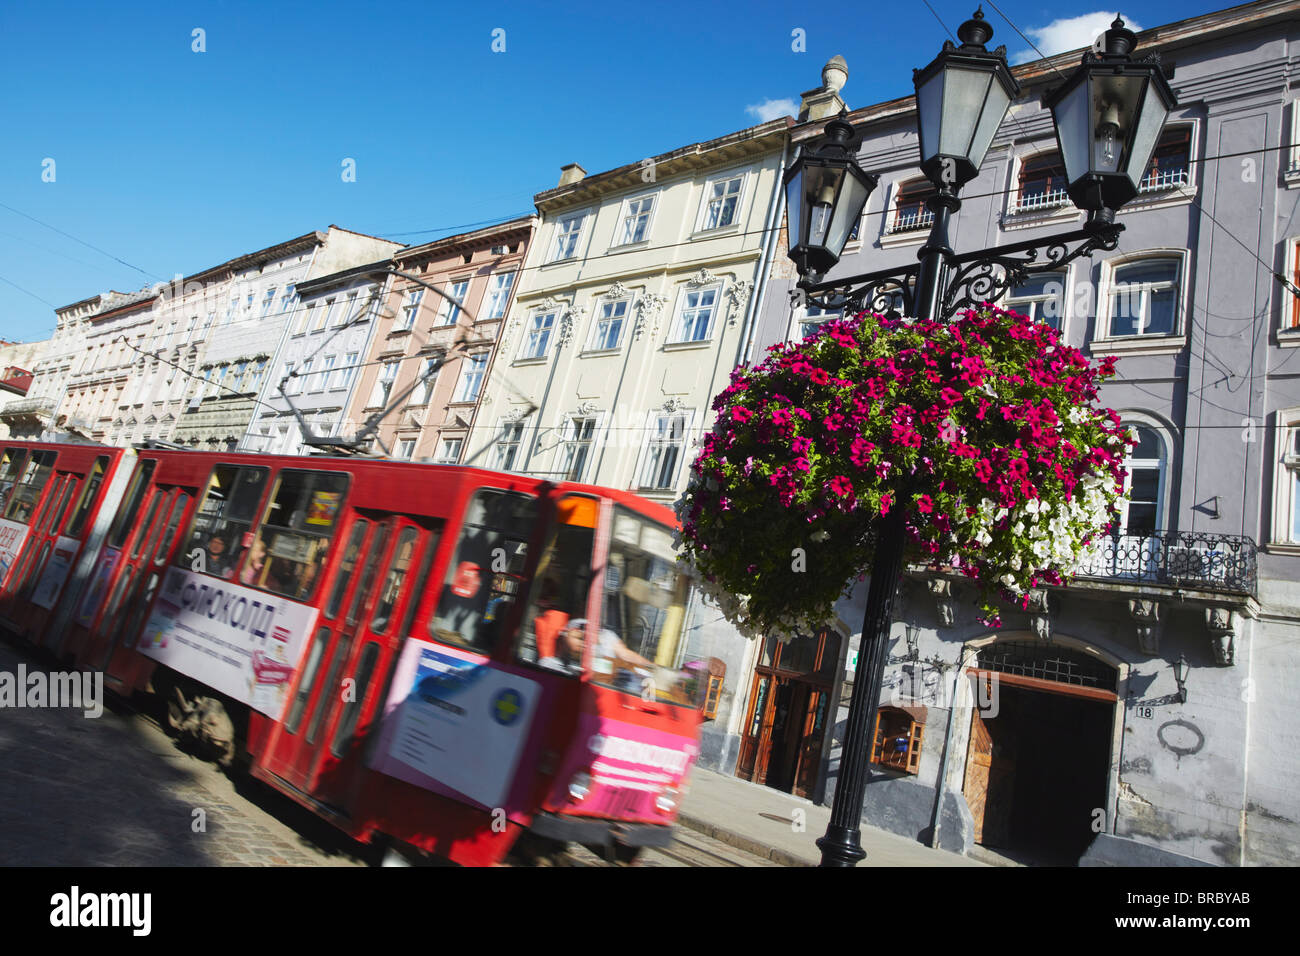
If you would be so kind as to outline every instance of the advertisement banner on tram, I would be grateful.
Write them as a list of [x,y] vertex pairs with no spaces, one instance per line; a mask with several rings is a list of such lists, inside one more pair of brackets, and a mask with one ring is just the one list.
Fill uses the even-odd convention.
[[280,716],[302,649],[315,624],[318,609],[289,601],[265,592],[173,566],[167,572],[162,591],[142,635],[138,651],[272,717]]
[[447,788],[487,807],[503,806],[541,694],[538,682],[490,666],[485,656],[411,639],[404,648],[385,710],[384,729],[372,766],[378,771],[441,793]]
[[0,519],[0,588],[6,585],[10,570],[17,560],[28,533],[27,525],[5,519]]
[[78,551],[80,543],[77,539],[60,535],[58,538],[31,598],[33,603],[48,610],[53,609],[57,600],[70,573]]

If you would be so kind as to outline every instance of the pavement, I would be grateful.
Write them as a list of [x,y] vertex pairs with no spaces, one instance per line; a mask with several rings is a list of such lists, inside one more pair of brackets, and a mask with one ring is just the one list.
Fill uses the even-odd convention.
[[[821,857],[815,841],[826,832],[832,810],[787,793],[729,776],[696,768],[691,774],[689,790],[683,799],[678,824],[746,852],[784,866],[818,866]],[[857,865],[866,867],[975,866],[988,865],[951,852],[934,849],[910,839],[863,823],[860,842],[868,857]]]

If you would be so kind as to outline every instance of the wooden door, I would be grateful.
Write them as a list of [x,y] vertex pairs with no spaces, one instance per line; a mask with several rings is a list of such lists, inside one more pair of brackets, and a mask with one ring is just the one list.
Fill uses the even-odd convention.
[[804,724],[798,764],[795,771],[793,792],[800,797],[809,798],[817,783],[817,777],[821,762],[822,746],[825,729],[825,719],[829,706],[830,692],[815,689],[810,692]]
[[986,720],[977,708],[973,712],[965,782],[963,791],[974,820],[974,842],[992,846],[1005,845],[1008,838],[1013,804],[1015,769],[1014,725],[1011,715],[1000,712],[997,718]]
[[773,749],[773,738],[784,730],[790,711],[790,682],[781,678],[773,677],[769,704],[767,708],[756,749],[754,780],[767,784],[767,777]]
[[756,780],[755,767],[758,750],[769,708],[772,679],[769,675],[760,675],[755,676],[754,688],[751,698],[750,709],[740,750],[737,769],[737,775],[744,779]]

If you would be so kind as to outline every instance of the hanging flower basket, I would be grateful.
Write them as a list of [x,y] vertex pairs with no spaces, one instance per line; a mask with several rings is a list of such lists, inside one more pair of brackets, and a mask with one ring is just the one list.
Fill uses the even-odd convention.
[[833,321],[804,342],[776,345],[755,369],[738,369],[713,405],[718,421],[693,464],[688,487],[677,503],[683,560],[693,566],[706,593],[743,634],[810,633],[832,620],[836,601],[871,568],[875,520],[896,507],[905,509],[907,560],[938,570],[958,570],[977,583],[985,621],[998,624],[997,599],[1027,602],[1029,588],[1064,582],[1092,542],[1116,521],[1128,432],[1115,412],[1096,406],[1098,384],[1115,374],[1113,356],[1093,364],[1079,351],[1061,343],[1055,329],[987,305],[949,322],[892,320],[865,313],[854,319]]

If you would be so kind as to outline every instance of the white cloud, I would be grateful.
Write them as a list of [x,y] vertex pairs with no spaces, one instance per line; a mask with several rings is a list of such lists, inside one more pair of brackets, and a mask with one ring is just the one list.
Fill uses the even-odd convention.
[[760,122],[765,122],[785,116],[796,116],[798,112],[798,104],[790,98],[776,100],[768,99],[759,104],[747,106],[745,111]]
[[[1048,57],[1072,50],[1090,46],[1098,36],[1108,30],[1116,15],[1114,11],[1099,11],[1074,17],[1057,19],[1043,27],[1026,29],[1026,33],[1044,57]],[[1031,49],[1025,49],[1014,54],[1010,60],[1015,64],[1025,63],[1039,58],[1039,53]],[[1129,18],[1124,18],[1127,29],[1138,32],[1143,28]]]

